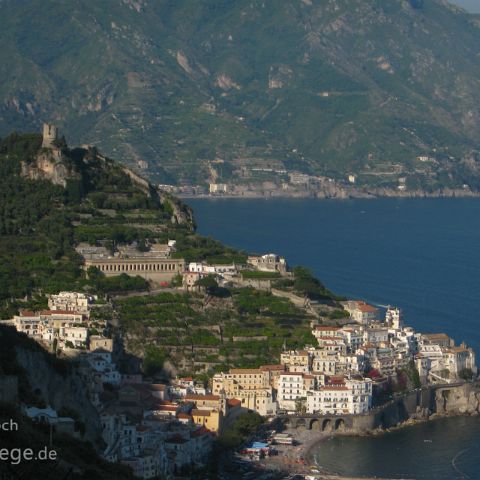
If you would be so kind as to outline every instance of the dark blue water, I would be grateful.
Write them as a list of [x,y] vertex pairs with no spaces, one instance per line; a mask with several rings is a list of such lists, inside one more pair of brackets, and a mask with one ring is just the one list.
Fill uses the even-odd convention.
[[[353,298],[361,298],[378,305],[393,305],[402,307],[406,322],[419,331],[448,333],[458,342],[464,341],[480,352],[479,311],[477,307],[480,296],[480,199],[424,199],[402,200],[396,199],[333,201],[303,200],[225,200],[189,200],[194,210],[200,233],[214,237],[230,245],[257,253],[274,252],[286,256],[290,264],[301,264],[310,267],[332,291]],[[471,448],[457,459],[468,471],[468,478],[480,478],[480,463],[478,447],[480,440],[480,421],[469,419],[453,419],[417,427],[377,439],[336,439],[330,444],[336,453],[322,456],[320,463],[340,473],[398,477],[395,473],[408,474],[406,478],[462,478],[450,464],[454,456],[465,449]],[[425,465],[415,459],[417,450],[426,456]],[[431,435],[433,442],[422,442]],[[440,477],[443,468],[447,473]]]
[[480,475],[479,469],[480,441],[479,443],[480,418],[459,417],[433,421],[372,438],[334,437],[318,444],[312,453],[315,463],[331,472],[345,475],[374,476],[382,478],[443,480],[458,479],[478,479]]

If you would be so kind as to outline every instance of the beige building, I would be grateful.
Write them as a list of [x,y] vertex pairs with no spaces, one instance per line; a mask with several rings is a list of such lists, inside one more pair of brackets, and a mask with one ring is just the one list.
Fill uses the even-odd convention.
[[450,347],[454,346],[454,340],[450,338],[447,334],[443,333],[432,333],[430,334],[421,334],[421,338],[423,342],[428,344],[437,345],[441,347]]
[[149,252],[139,252],[137,249],[130,246],[119,247],[117,252],[112,255],[110,252],[103,247],[97,247],[86,244],[80,244],[76,247],[76,251],[84,258],[84,267],[86,270],[91,267],[95,267],[106,276],[117,276],[122,274],[126,274],[132,276],[140,276],[146,279],[157,283],[168,282],[179,274],[183,274],[185,270],[185,261],[182,259],[177,259],[169,258],[173,246],[169,245],[152,245]]
[[367,325],[377,320],[378,314],[378,309],[368,304],[363,301],[347,301],[342,303],[344,309],[349,313],[351,318],[355,321],[363,325]]
[[222,422],[223,416],[221,412],[217,410],[197,409],[192,409],[191,414],[192,419],[195,424],[202,426],[215,433],[220,433],[222,428]]
[[113,352],[113,339],[107,338],[98,335],[94,335],[90,337],[89,346],[89,350],[92,351],[99,349],[105,350],[109,352]]
[[311,356],[308,351],[303,350],[301,351],[292,351],[282,352],[281,355],[280,363],[285,366],[288,371],[293,372],[304,373],[308,373],[311,369]]
[[156,282],[169,282],[179,274],[183,274],[185,267],[185,263],[183,259],[156,259],[152,258],[136,259],[126,259],[111,257],[113,258],[89,259],[85,259],[85,269],[91,267],[95,267],[107,276],[116,276],[124,273],[131,276],[140,276],[148,280]]
[[83,293],[73,292],[61,292],[58,294],[53,294],[48,296],[48,306],[50,310],[71,311],[87,315],[93,302],[93,297],[90,296]]
[[288,269],[286,259],[275,254],[271,253],[260,256],[253,255],[248,257],[247,263],[252,266],[256,269],[260,271],[269,272],[278,272],[281,274],[285,274]]
[[232,369],[227,373],[220,373],[213,376],[213,394],[222,394],[229,398],[240,399],[242,407],[256,411],[262,416],[273,415],[276,413],[276,405],[273,385],[278,384],[279,373],[282,366],[263,366],[258,369]]

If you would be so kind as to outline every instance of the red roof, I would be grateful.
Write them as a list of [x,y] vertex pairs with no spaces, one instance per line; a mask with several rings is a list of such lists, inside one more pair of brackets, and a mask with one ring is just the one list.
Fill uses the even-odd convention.
[[204,395],[190,394],[185,396],[185,400],[197,401],[206,400],[216,401],[220,400],[220,396],[216,395]]
[[321,326],[317,325],[315,328],[315,330],[320,331],[337,331],[341,329],[341,327],[333,326]]
[[182,419],[186,419],[191,420],[192,417],[189,415],[185,413],[181,412],[177,414],[177,418]]
[[227,400],[227,405],[231,407],[235,407],[241,405],[241,401],[237,399],[233,398]]
[[332,384],[344,384],[345,380],[345,377],[343,376],[333,376],[329,377],[329,383]]
[[192,416],[211,416],[211,414],[210,410],[203,410],[193,409],[191,413],[192,413]]
[[178,381],[185,381],[192,382],[193,380],[193,378],[191,377],[183,377],[178,379],[180,380]]
[[357,301],[357,307],[361,312],[368,313],[374,313],[378,311],[376,308],[364,302],[359,301],[358,303]]
[[274,365],[266,365],[260,366],[260,370],[263,371],[267,371],[278,370],[282,371],[285,370],[285,366],[280,364],[276,364]]
[[20,310],[20,316],[30,317],[37,316],[39,315],[35,312],[26,310]]

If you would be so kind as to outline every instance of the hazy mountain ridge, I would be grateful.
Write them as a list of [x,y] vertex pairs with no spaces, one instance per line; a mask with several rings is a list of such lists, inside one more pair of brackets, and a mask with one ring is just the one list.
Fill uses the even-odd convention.
[[[158,180],[170,183],[180,179],[203,183],[212,177],[211,161],[218,160],[213,176],[227,178],[255,167],[295,170],[340,177],[350,172],[363,173],[362,181],[384,185],[393,177],[415,175],[432,182],[462,184],[465,175],[456,171],[459,158],[477,148],[480,129],[480,98],[479,20],[442,0],[411,1],[401,0],[289,0],[279,4],[270,0],[173,1],[129,0],[112,1],[107,9],[83,0],[49,2],[1,2],[2,52],[0,88],[3,100],[0,110],[0,132],[34,126],[46,119],[59,123],[74,141],[82,137],[129,163],[145,169]],[[417,156],[433,160],[418,165]]]

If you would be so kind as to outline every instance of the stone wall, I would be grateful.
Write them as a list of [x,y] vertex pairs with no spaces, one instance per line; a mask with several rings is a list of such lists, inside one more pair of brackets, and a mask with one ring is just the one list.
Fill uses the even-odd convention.
[[480,383],[468,384],[458,384],[425,387],[394,398],[386,404],[371,410],[368,414],[335,416],[331,415],[305,415],[286,417],[285,421],[290,427],[295,428],[336,432],[347,432],[362,434],[378,430],[383,430],[398,426],[404,423],[409,422],[428,420],[430,417],[467,414],[475,415],[480,413]]

